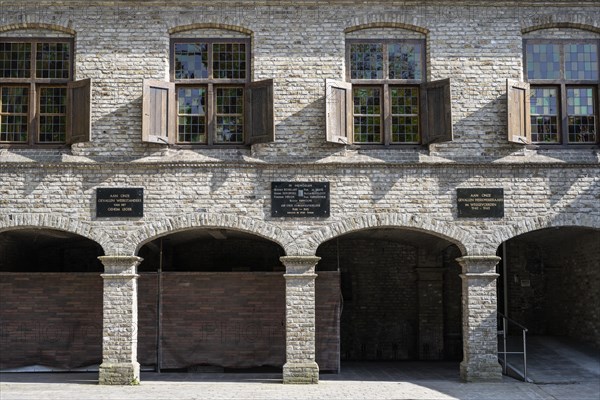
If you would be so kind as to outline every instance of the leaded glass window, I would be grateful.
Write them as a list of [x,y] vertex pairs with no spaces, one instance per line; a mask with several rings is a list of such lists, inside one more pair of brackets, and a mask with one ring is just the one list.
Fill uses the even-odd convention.
[[353,87],[353,142],[365,144],[417,144],[421,143],[420,104],[420,85],[425,75],[425,44],[424,40],[371,40],[349,39],[347,48],[349,77]]
[[171,68],[172,77],[177,87],[178,118],[177,143],[210,145],[217,144],[244,144],[244,117],[245,85],[248,81],[249,73],[249,41],[245,39],[172,39]]
[[11,38],[0,38],[0,142],[12,144],[65,144],[67,139],[67,84],[73,79],[73,43],[72,39],[54,38],[33,39]]
[[532,142],[540,144],[594,144],[598,142],[598,107],[599,59],[598,61],[599,40],[565,40],[526,40],[525,45],[526,71],[531,88],[530,110]]

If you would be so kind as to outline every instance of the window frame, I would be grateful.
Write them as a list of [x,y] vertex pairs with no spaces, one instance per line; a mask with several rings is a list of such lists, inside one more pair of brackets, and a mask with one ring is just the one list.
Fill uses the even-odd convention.
[[[388,148],[392,147],[413,148],[419,148],[424,145],[424,125],[421,109],[425,100],[422,85],[427,83],[426,48],[426,39],[387,39],[365,38],[346,39],[345,47],[346,73],[346,81],[352,84],[351,95],[352,101],[350,105],[352,118],[351,125],[352,144],[358,146],[379,147]],[[393,87],[406,88],[416,88],[419,95],[419,143],[412,142],[406,143],[392,141],[392,110],[391,91]],[[381,142],[354,142],[354,89],[360,88],[379,87],[381,94],[381,120],[380,129],[382,138]],[[389,79],[390,66],[388,54],[389,44],[421,44],[421,79]],[[353,44],[382,44],[383,62],[383,79],[353,79],[351,67],[351,49]]]
[[[75,42],[73,37],[1,37],[0,42],[7,43],[31,43],[30,74],[29,78],[0,78],[0,88],[7,87],[28,87],[29,91],[27,132],[28,138],[27,142],[4,141],[0,141],[0,146],[11,148],[27,147],[62,148],[69,146],[71,144],[70,137],[71,116],[69,111],[70,107],[70,84],[75,82],[74,78],[76,53],[75,55]],[[45,142],[39,141],[40,129],[40,96],[43,88],[48,88],[55,87],[65,88],[66,92],[65,106],[66,110],[65,115],[65,140],[60,142]],[[70,47],[70,63],[68,71],[69,73],[69,78],[36,78],[36,62],[37,52],[36,48],[38,43],[68,43]]]
[[[525,38],[523,41],[523,74],[525,78],[525,82],[529,84],[529,91],[538,88],[556,88],[558,93],[557,100],[558,130],[559,142],[555,143],[537,142],[533,142],[527,143],[531,146],[537,147],[558,148],[597,148],[600,144],[600,39],[567,39]],[[594,92],[594,111],[596,135],[596,142],[585,142],[581,143],[568,141],[568,118],[567,89],[574,88],[582,88],[585,87],[591,87]],[[564,45],[569,43],[578,44],[596,44],[598,55],[598,71],[599,76],[598,80],[572,80],[566,79],[565,70],[565,56]],[[559,45],[559,71],[560,75],[558,79],[542,79],[538,78],[530,79],[528,75],[528,63],[527,48],[529,44],[554,44]],[[532,126],[530,120],[528,125]],[[529,134],[533,135],[533,131]]]
[[[250,38],[183,37],[185,38],[174,37],[170,39],[169,58],[169,81],[174,84],[175,125],[174,140],[171,144],[175,147],[188,148],[247,148],[248,123],[246,119],[247,97],[248,86],[251,82],[251,62],[252,58]],[[206,129],[206,142],[178,142],[179,130],[178,118],[179,114],[178,107],[178,90],[182,87],[206,87],[206,109],[205,113]],[[216,115],[217,101],[216,90],[223,87],[243,87],[243,100],[244,109],[242,114],[243,118],[243,141],[235,143],[222,143],[216,141]],[[207,69],[208,73],[208,78],[180,79],[175,78],[175,45],[180,43],[208,43]],[[246,58],[245,79],[213,78],[213,45],[222,43],[245,43],[245,54]]]

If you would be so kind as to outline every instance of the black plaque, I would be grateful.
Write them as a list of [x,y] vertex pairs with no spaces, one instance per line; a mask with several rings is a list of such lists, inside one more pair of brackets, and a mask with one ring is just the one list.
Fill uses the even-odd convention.
[[272,182],[271,189],[271,215],[274,217],[330,217],[330,205],[329,182]]
[[502,218],[504,215],[504,197],[502,188],[457,188],[457,206],[459,218]]
[[127,217],[143,217],[143,188],[97,188],[96,195],[96,216],[103,218],[108,217],[112,218]]

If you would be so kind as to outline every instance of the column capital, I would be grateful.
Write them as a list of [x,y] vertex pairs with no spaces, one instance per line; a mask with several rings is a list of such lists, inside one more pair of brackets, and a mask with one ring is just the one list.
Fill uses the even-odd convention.
[[501,259],[500,257],[493,255],[488,256],[466,256],[455,259],[461,265],[463,274],[486,274],[495,273],[495,268],[498,263]]
[[321,258],[314,256],[281,256],[280,261],[286,266],[286,275],[292,275],[290,274],[299,275],[306,274],[313,275],[315,270],[315,266]]
[[143,258],[135,256],[99,256],[98,259],[102,262],[106,274],[118,274],[135,275],[137,267],[143,260]]

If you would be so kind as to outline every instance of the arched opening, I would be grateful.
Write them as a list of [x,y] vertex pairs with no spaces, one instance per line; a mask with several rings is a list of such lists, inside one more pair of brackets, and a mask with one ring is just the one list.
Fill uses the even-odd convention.
[[138,294],[139,328],[138,339],[138,360],[144,369],[190,371],[207,371],[263,367],[280,369],[285,361],[285,293],[284,268],[278,258],[286,254],[281,246],[267,239],[233,229],[210,228],[194,228],[165,235],[146,243],[137,254],[145,260],[139,265]]
[[[461,256],[459,248],[451,242],[428,233],[398,228],[372,228],[346,234],[323,243],[317,250],[317,255],[323,259],[317,264],[317,284],[324,273],[339,273],[341,301],[340,329],[338,333],[339,355],[341,362],[432,360],[461,361],[462,354],[461,290],[460,267],[455,259]],[[322,328],[317,325],[317,339]],[[317,289],[317,304],[321,303]]]
[[1,323],[0,348],[0,371],[28,371],[96,370],[102,359],[102,327],[103,283],[100,275],[103,268],[97,257],[104,254],[101,246],[88,238],[68,232],[43,228],[23,228],[0,232],[0,319]]
[[[498,255],[503,258],[498,267],[500,275],[498,282],[498,310],[512,321],[506,326],[507,334],[507,351],[519,353],[523,350],[522,331],[517,323],[526,328],[527,378],[535,382],[564,382],[587,377],[600,378],[598,369],[600,342],[600,316],[598,312],[600,299],[600,230],[580,227],[557,227],[537,230],[520,235],[506,241],[498,248]],[[507,356],[507,373],[522,377],[524,370],[523,354],[512,354]],[[569,365],[569,368],[552,368],[553,365]],[[501,352],[505,346],[501,340],[499,347]],[[590,362],[596,366],[590,369]]]

